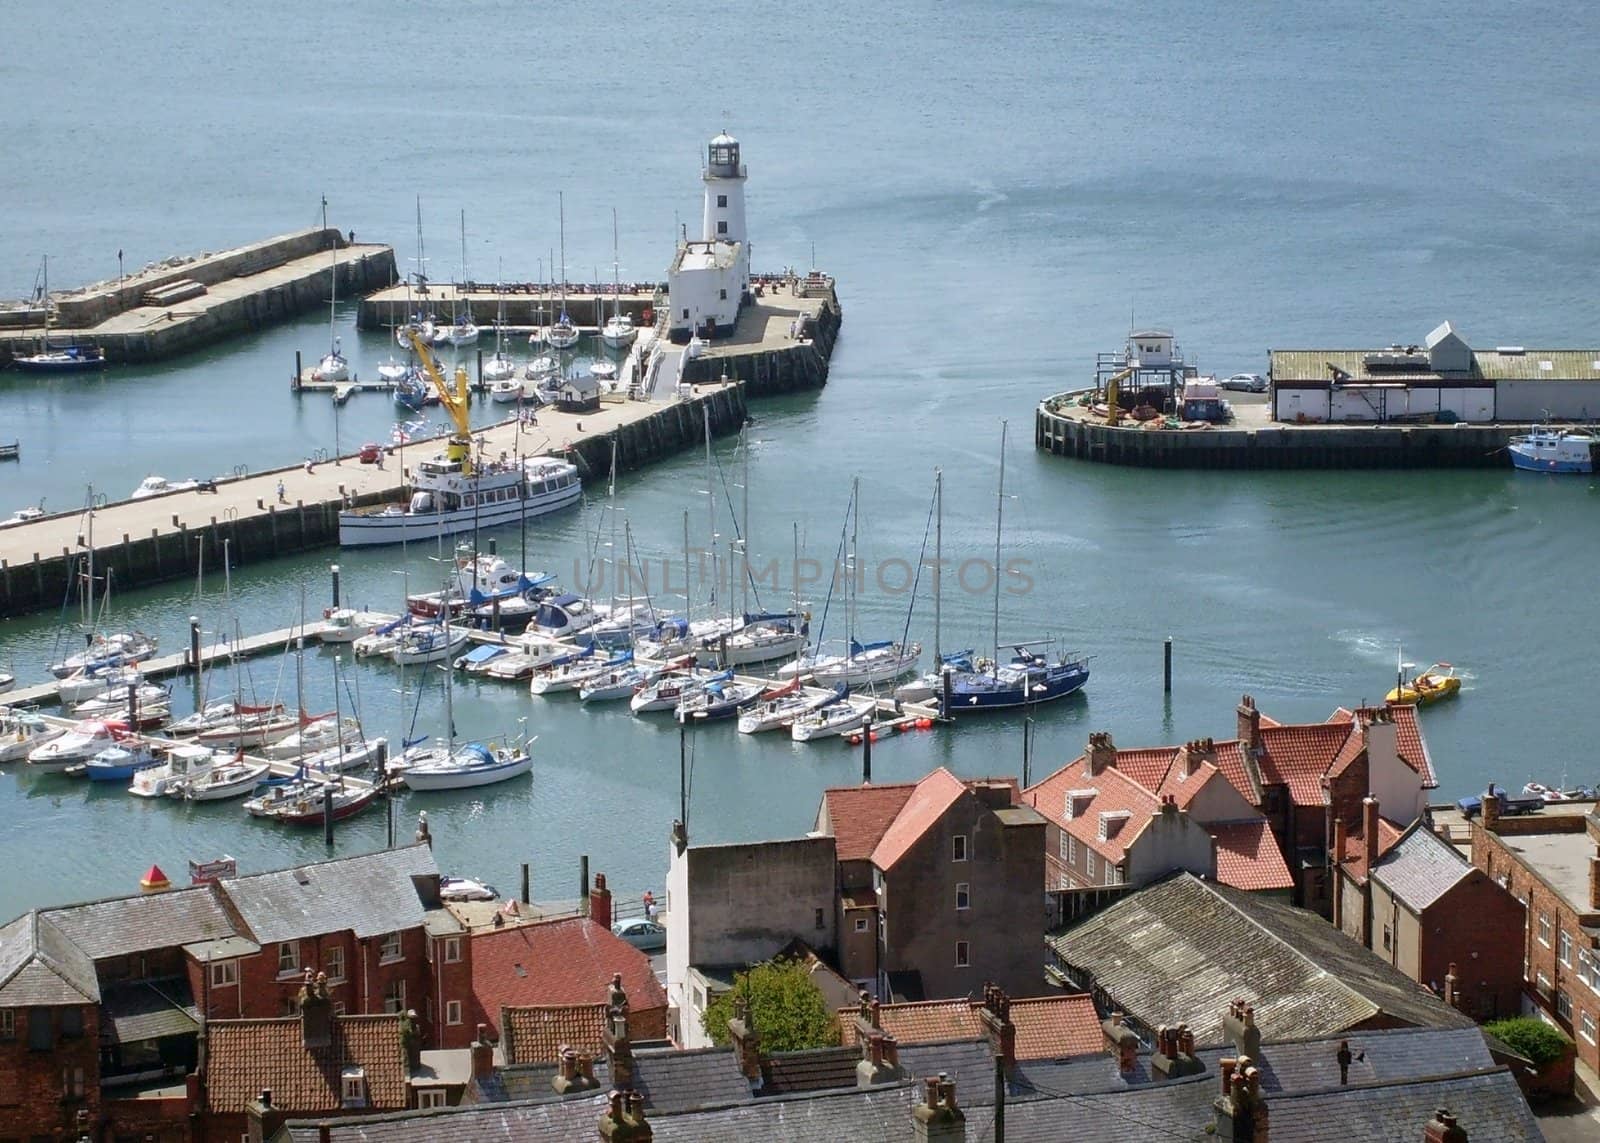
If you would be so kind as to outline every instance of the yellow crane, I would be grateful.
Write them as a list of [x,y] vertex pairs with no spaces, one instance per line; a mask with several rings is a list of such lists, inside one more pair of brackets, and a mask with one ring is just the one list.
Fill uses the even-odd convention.
[[454,432],[447,444],[446,459],[460,463],[463,475],[470,475],[472,471],[471,450],[472,440],[469,417],[469,374],[464,364],[457,364],[453,388],[445,379],[438,363],[429,346],[415,329],[407,329],[406,333],[412,348],[453,423]]
[[1121,412],[1119,403],[1120,393],[1120,383],[1137,372],[1137,366],[1129,366],[1113,374],[1107,379],[1105,387],[1105,395],[1107,406],[1107,423],[1114,426],[1120,424]]

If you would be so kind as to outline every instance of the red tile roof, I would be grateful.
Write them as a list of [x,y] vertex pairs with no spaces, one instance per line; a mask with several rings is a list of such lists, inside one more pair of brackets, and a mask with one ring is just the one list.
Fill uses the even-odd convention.
[[1217,767],[1249,804],[1259,806],[1261,801],[1258,777],[1247,759],[1243,743],[1239,739],[1214,742],[1214,761]]
[[581,1053],[598,1055],[601,1050],[607,1010],[605,1002],[584,1005],[506,1007],[495,1013],[502,1024],[501,1040],[507,1065],[558,1062],[562,1047],[570,1047]]
[[1222,884],[1248,891],[1293,889],[1294,882],[1268,823],[1263,819],[1255,821],[1215,824],[1207,827],[1217,840],[1217,878]]
[[[1047,1059],[1098,1052],[1102,1046],[1101,1024],[1091,997],[1082,992],[1011,1000],[1009,1012],[1015,1032],[1015,1053],[1018,1060]],[[879,1011],[880,1025],[903,1045],[984,1037],[981,1001],[965,999],[881,1005]],[[855,1022],[857,1007],[838,1009],[844,1047],[858,1044]]]
[[904,783],[879,786],[868,785],[830,788],[823,795],[830,830],[836,841],[837,860],[842,861],[867,860],[916,788],[916,784]]
[[1327,773],[1352,733],[1350,724],[1323,723],[1262,727],[1262,753],[1260,761],[1263,782],[1285,784],[1295,805],[1321,807],[1324,803],[1321,779]]
[[497,929],[480,929],[469,936],[472,991],[486,1018],[493,1023],[503,1007],[548,1006],[580,1006],[605,1003],[613,974],[621,973],[631,1013],[666,1008],[667,998],[644,953],[586,917]]
[[1160,799],[1170,796],[1180,808],[1186,809],[1203,788],[1213,779],[1225,781],[1217,767],[1203,760],[1189,772],[1188,776],[1183,776],[1180,765],[1174,764],[1158,787],[1146,787],[1154,791]]
[[[1126,846],[1143,828],[1152,814],[1159,810],[1159,800],[1156,795],[1116,769],[1108,769],[1091,778],[1086,774],[1084,759],[1079,759],[1029,789],[1023,796],[1025,802],[1101,857],[1114,863],[1122,859]],[[1100,835],[1100,814],[1125,812],[1129,817],[1111,837],[1102,839]],[[1079,804],[1074,817],[1069,821],[1065,815],[1065,800],[1069,790],[1096,790],[1095,796]]]
[[330,1046],[311,1050],[304,1046],[301,1018],[208,1021],[206,1028],[205,1098],[211,1112],[242,1113],[263,1089],[271,1089],[273,1104],[292,1114],[337,1111],[343,1107],[342,1071],[351,1066],[363,1068],[369,1110],[398,1110],[407,1107],[407,1078],[399,1015],[332,1016]]
[[1117,749],[1114,767],[1148,790],[1157,790],[1177,760],[1182,747],[1164,747]]
[[949,809],[967,790],[966,785],[946,768],[938,767],[919,782],[871,853],[872,863],[880,870],[889,871],[905,854]]
[[[1343,855],[1343,867],[1349,875],[1359,881],[1365,880],[1368,873],[1365,852],[1364,824],[1359,824],[1356,830],[1347,835]],[[1404,834],[1405,828],[1380,816],[1378,823],[1379,839],[1377,856],[1381,858],[1393,848]]]
[[[1396,726],[1397,753],[1422,779],[1424,789],[1436,789],[1438,784],[1418,718],[1418,708],[1414,705],[1391,705],[1385,709]],[[1371,723],[1370,712],[1364,709],[1355,711],[1342,707],[1335,710],[1328,721],[1332,723],[1357,723],[1361,728]]]

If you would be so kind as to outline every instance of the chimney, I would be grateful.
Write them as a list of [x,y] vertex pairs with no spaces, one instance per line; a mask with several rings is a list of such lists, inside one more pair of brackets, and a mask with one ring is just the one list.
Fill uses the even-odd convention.
[[1330,867],[1332,904],[1332,924],[1335,929],[1342,929],[1343,921],[1343,885],[1342,866],[1347,840],[1347,828],[1342,818],[1336,817],[1333,824],[1332,843],[1332,850],[1329,863]]
[[1254,1058],[1259,1055],[1261,1044],[1261,1033],[1254,1020],[1253,1007],[1242,999],[1235,999],[1230,1004],[1222,1022],[1224,1035],[1234,1046],[1241,1056]]
[[608,1059],[612,1084],[620,1090],[630,1090],[633,1082],[633,1056],[627,1029],[626,1005],[620,1009],[615,1006],[610,1007],[602,1041]]
[[1379,839],[1379,803],[1375,797],[1368,795],[1363,801],[1363,854],[1365,865],[1365,876],[1369,877],[1378,857]]
[[1205,1069],[1204,1064],[1194,1056],[1194,1036],[1185,1023],[1174,1027],[1163,1027],[1158,1030],[1155,1053],[1152,1057],[1151,1068],[1154,1073],[1169,1079],[1202,1073]]
[[1008,1070],[1016,1063],[1015,1041],[1016,1030],[1009,1017],[1010,1000],[1007,994],[995,984],[985,984],[983,1005],[980,1011],[980,1019],[992,1052],[1002,1058]]
[[589,895],[589,917],[596,924],[610,930],[612,923],[612,896],[607,886],[607,879],[605,873],[595,873],[594,882]]
[[332,1007],[328,994],[326,978],[323,973],[315,973],[308,967],[305,971],[304,978],[298,997],[304,1047],[308,1049],[327,1048],[332,1042]]
[[552,1078],[552,1086],[557,1094],[564,1096],[570,1093],[590,1090],[598,1085],[593,1073],[592,1058],[586,1055],[582,1056],[569,1046],[563,1046],[560,1053],[558,1074]]
[[965,1115],[956,1102],[954,1082],[948,1079],[945,1073],[925,1079],[925,1099],[913,1108],[913,1138],[920,1143],[964,1143],[966,1138]]
[[1501,798],[1494,783],[1492,781],[1481,799],[1481,811],[1483,828],[1490,833],[1497,832],[1501,806]]
[[246,1105],[247,1129],[246,1136],[248,1143],[263,1143],[276,1135],[286,1118],[283,1112],[273,1105],[271,1089],[262,1089],[257,1099]]
[[1589,866],[1589,890],[1590,910],[1600,911],[1600,855],[1590,857]]
[[759,1034],[753,1026],[748,1002],[741,996],[735,1003],[735,1016],[728,1021],[728,1029],[741,1073],[754,1089],[759,1087],[763,1079]]
[[1265,1100],[1260,1091],[1260,1075],[1249,1056],[1242,1056],[1237,1059],[1223,1059],[1220,1064],[1222,1093],[1213,1103],[1216,1116],[1214,1135],[1219,1140],[1235,1143],[1268,1143],[1268,1114]]
[[1442,998],[1445,1004],[1451,1007],[1458,1007],[1459,995],[1459,981],[1456,962],[1450,962],[1445,978]]
[[1458,1125],[1456,1117],[1446,1109],[1441,1108],[1436,1111],[1434,1117],[1426,1124],[1423,1137],[1424,1143],[1467,1143],[1468,1133]]
[[477,1036],[470,1048],[472,1061],[472,1074],[474,1079],[481,1080],[489,1078],[494,1073],[493,1046],[488,1037],[487,1025],[480,1023],[477,1027]]
[[1348,1040],[1341,1040],[1336,1055],[1336,1059],[1339,1069],[1341,1087],[1349,1084],[1349,1069],[1354,1057],[1349,1049]]
[[1202,764],[1213,761],[1214,754],[1214,740],[1210,738],[1192,740],[1186,743],[1179,753],[1178,764],[1179,778],[1186,781],[1196,773]]
[[893,1037],[879,1030],[873,1030],[862,1044],[863,1058],[857,1063],[856,1074],[857,1087],[862,1089],[899,1082],[904,1076],[898,1064],[897,1043]]
[[610,1094],[608,1107],[598,1123],[600,1138],[608,1143],[650,1143],[653,1137],[652,1129],[645,1118],[643,1097],[630,1089],[613,1089]]
[[1102,731],[1091,733],[1085,755],[1085,775],[1093,778],[1105,770],[1114,766],[1116,758],[1116,748],[1110,733]]
[[1139,1041],[1137,1035],[1124,1024],[1124,1015],[1120,1012],[1114,1012],[1108,1019],[1102,1022],[1102,1030],[1106,1051],[1116,1059],[1119,1073],[1125,1075],[1133,1073],[1136,1069]]
[[1242,696],[1240,703],[1236,710],[1237,718],[1237,738],[1249,749],[1255,750],[1260,748],[1261,743],[1260,728],[1260,714],[1252,697],[1247,694]]

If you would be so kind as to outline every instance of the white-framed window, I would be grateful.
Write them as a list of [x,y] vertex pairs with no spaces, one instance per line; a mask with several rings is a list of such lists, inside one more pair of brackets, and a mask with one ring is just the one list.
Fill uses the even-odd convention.
[[346,973],[345,950],[343,946],[333,946],[324,951],[324,970],[329,982],[335,983],[344,981]]
[[1098,792],[1096,788],[1083,788],[1068,791],[1065,796],[1064,815],[1066,820],[1073,820],[1088,810],[1089,805]]
[[460,1025],[462,1022],[462,1009],[461,1002],[457,1000],[451,1000],[446,1002],[446,1023],[449,1025]]
[[1570,1022],[1572,1013],[1572,1006],[1570,998],[1566,992],[1558,990],[1555,994],[1554,1004],[1558,1016]]
[[342,1001],[335,1001],[332,1005],[332,1013],[337,1016],[341,1016],[345,1014],[346,1010],[346,1004]]
[[1123,877],[1120,865],[1108,865],[1107,869],[1108,873],[1108,884],[1113,885],[1122,885]]
[[1596,1044],[1597,1038],[1596,1020],[1593,1014],[1586,1011],[1581,1011],[1579,1024],[1580,1034],[1583,1038],[1592,1044]]
[[300,967],[300,954],[298,942],[283,942],[278,945],[278,956],[277,973],[281,976],[298,972]]
[[1551,983],[1549,977],[1541,971],[1536,974],[1536,982],[1537,990],[1544,995],[1550,993]]
[[380,964],[402,959],[402,941],[400,932],[392,932],[385,936],[380,947]]
[[952,837],[952,862],[965,862],[968,858],[967,836],[959,834]]
[[1561,963],[1570,967],[1572,963],[1572,938],[1565,930],[1561,930],[1558,935],[1558,957]]
[[1076,864],[1076,839],[1068,834],[1067,843],[1067,859],[1069,864]]
[[395,980],[386,986],[383,1001],[385,1013],[403,1013],[406,1009],[405,997],[406,993],[404,980]]
[[1059,856],[1062,861],[1069,861],[1069,847],[1070,835],[1064,830],[1059,831]]
[[955,891],[956,909],[961,912],[970,908],[970,888],[969,883],[956,883]]
[[854,928],[855,932],[860,933],[868,932],[869,925],[868,918],[863,916],[855,917]]
[[418,1090],[418,1109],[425,1109],[441,1108],[446,1106],[445,1090],[441,1088],[424,1088]]
[[1096,876],[1096,854],[1091,850],[1086,850],[1086,861],[1085,866],[1087,878],[1092,882]]
[[367,1091],[364,1069],[357,1067],[343,1069],[341,1087],[342,1103],[345,1108],[361,1108],[367,1106]]
[[1537,928],[1537,938],[1541,944],[1547,947],[1551,946],[1552,928],[1549,914],[1541,912],[1538,917]]
[[1578,955],[1578,965],[1577,972],[1580,980],[1589,985],[1591,989],[1600,990],[1600,968],[1592,954],[1586,950],[1580,949]]
[[209,974],[211,989],[236,986],[238,982],[237,969],[237,960],[227,960],[211,962]]
[[459,963],[461,959],[461,939],[457,937],[446,937],[443,942],[443,963]]
[[965,941],[957,941],[955,951],[955,967],[962,968],[970,966],[970,953],[969,942]]
[[7,1040],[16,1039],[15,1009],[0,1009],[0,1039]]

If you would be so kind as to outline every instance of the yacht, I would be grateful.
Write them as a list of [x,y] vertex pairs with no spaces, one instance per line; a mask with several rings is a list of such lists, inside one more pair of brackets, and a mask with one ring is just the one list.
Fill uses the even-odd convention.
[[143,499],[172,492],[191,490],[196,489],[200,483],[196,480],[170,482],[160,475],[148,475],[131,494],[131,499]]

